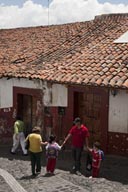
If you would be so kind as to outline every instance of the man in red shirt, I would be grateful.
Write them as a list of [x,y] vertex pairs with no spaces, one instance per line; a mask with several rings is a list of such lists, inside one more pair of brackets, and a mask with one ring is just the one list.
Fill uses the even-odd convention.
[[81,175],[80,171],[81,161],[81,157],[84,145],[85,143],[87,148],[88,148],[88,141],[89,133],[87,128],[82,124],[81,123],[81,119],[78,117],[77,117],[74,122],[75,125],[73,126],[72,127],[69,132],[62,145],[63,146],[71,136],[72,140],[72,151],[74,162],[73,170],[75,171],[77,175]]

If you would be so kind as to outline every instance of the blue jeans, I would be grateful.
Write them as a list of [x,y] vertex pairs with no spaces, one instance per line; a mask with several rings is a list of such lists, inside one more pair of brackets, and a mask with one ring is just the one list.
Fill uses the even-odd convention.
[[72,154],[74,162],[75,170],[76,171],[80,171],[81,163],[81,159],[83,148],[84,147],[80,147],[80,148],[72,146]]

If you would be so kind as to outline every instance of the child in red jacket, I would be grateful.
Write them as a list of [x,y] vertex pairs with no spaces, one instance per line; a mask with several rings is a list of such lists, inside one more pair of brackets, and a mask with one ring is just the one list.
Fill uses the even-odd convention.
[[99,175],[100,168],[102,157],[101,156],[100,147],[100,143],[99,142],[95,142],[93,146],[93,149],[88,148],[89,152],[90,151],[92,155],[92,177],[98,177]]

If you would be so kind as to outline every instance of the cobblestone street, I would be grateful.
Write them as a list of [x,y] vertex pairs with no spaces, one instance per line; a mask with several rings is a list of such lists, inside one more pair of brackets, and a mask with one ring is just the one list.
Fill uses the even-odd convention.
[[28,156],[22,156],[20,151],[18,154],[14,155],[9,154],[9,150],[1,148],[0,153],[0,182],[1,187],[0,188],[0,192],[58,192],[115,192],[128,192],[128,158],[111,156],[106,156],[101,169],[101,175],[100,173],[101,178],[95,179],[89,179],[90,173],[85,170],[85,166],[84,162],[85,158],[83,155],[82,164],[82,176],[78,176],[70,173],[70,169],[72,164],[71,161],[71,156],[70,152],[66,152],[60,153],[59,159],[58,159],[56,172],[54,176],[45,176],[45,158],[43,153],[42,169],[41,174],[34,178],[31,177],[31,170],[29,158]]

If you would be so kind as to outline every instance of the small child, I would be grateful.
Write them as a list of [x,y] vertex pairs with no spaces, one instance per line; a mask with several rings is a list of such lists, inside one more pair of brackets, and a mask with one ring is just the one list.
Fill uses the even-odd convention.
[[100,143],[99,142],[95,142],[93,146],[93,149],[88,148],[89,152],[90,151],[92,155],[92,177],[98,177],[99,175],[100,168],[102,157],[101,156],[100,147]]
[[52,135],[49,137],[49,141],[46,147],[46,151],[47,161],[46,169],[47,173],[54,174],[55,166],[56,166],[56,162],[58,155],[58,151],[61,150],[61,146],[57,143],[56,143],[55,139],[56,141],[56,136]]

